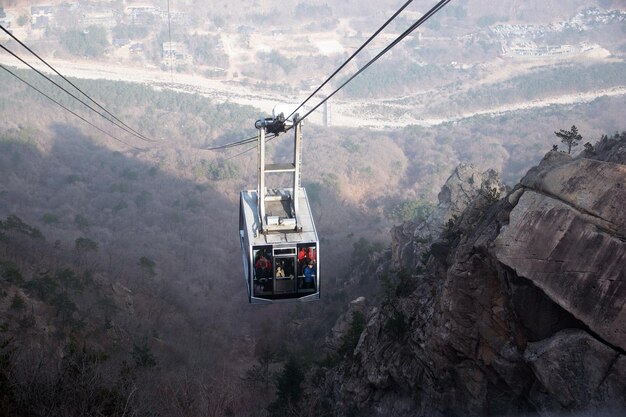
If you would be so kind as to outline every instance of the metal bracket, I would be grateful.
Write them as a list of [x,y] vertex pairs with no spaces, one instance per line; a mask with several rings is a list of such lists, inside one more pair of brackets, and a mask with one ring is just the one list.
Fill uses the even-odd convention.
[[[263,118],[256,121],[254,126],[258,129],[257,138],[257,172],[258,176],[257,187],[258,211],[260,222],[260,228],[263,234],[269,231],[296,230],[300,229],[297,222],[299,206],[298,202],[301,183],[301,155],[302,151],[301,140],[301,122],[297,114],[293,117],[294,143],[293,162],[280,164],[266,164],[265,152],[266,134],[270,133],[277,135],[287,130],[284,114],[280,113],[276,118]],[[288,194],[290,212],[286,218],[281,218],[276,222],[268,223],[266,201],[274,201],[277,197],[267,195],[266,181],[265,176],[271,173],[292,173],[292,187],[284,191]]]

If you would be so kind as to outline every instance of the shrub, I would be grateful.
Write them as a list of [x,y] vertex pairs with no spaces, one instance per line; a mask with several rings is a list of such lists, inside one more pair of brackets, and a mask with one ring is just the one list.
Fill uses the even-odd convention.
[[381,283],[385,301],[388,302],[392,301],[396,297],[402,298],[410,296],[417,287],[417,280],[407,270],[401,270],[394,274],[386,274],[381,277]]
[[20,295],[16,293],[11,300],[10,309],[17,311],[21,311],[25,309],[26,308],[26,304],[24,300]]
[[74,184],[80,181],[81,181],[81,177],[79,175],[75,174],[71,174],[66,177],[66,183],[69,184]]
[[88,238],[80,237],[82,238],[77,238],[75,241],[75,251],[80,252],[97,251],[98,247],[98,243]]
[[337,353],[342,357],[347,355],[351,357],[357,345],[361,335],[365,329],[366,322],[365,317],[360,311],[354,311],[352,314],[352,319],[350,323],[350,327],[347,333],[343,336],[341,345]]
[[352,259],[354,263],[360,263],[366,261],[371,254],[382,251],[384,249],[384,245],[380,242],[372,242],[362,237],[359,240],[353,243],[353,248]]
[[338,191],[340,186],[339,179],[336,174],[332,173],[325,173],[323,174],[322,175],[322,183],[329,189]]
[[230,179],[239,175],[239,169],[235,164],[227,160],[211,161],[202,160],[199,165],[196,165],[193,169],[194,176],[198,178],[205,177],[211,180],[217,180],[215,181]]
[[389,213],[389,217],[402,222],[416,220],[424,220],[434,211],[434,204],[423,200],[403,200],[394,206]]
[[74,219],[74,223],[78,228],[82,230],[90,228],[89,227],[89,223],[87,219],[83,216],[79,214],[77,214]]
[[145,341],[140,344],[134,344],[132,354],[133,359],[137,368],[149,368],[153,367],[157,365],[156,359],[152,353],[150,348]]
[[7,282],[11,284],[21,284],[23,281],[23,277],[21,273],[15,264],[6,260],[5,262],[0,262],[0,277],[4,279]]
[[47,301],[51,296],[55,294],[58,288],[57,282],[47,275],[33,279],[25,283],[23,287],[28,293],[34,296],[43,301]]
[[147,257],[144,256],[139,259],[139,264],[142,269],[150,276],[155,276],[156,274],[155,270],[156,264],[154,261]]
[[360,146],[359,144],[354,142],[349,138],[344,140],[341,144],[342,148],[343,147],[351,153],[356,153],[360,150]]
[[59,222],[59,218],[58,215],[51,213],[45,213],[42,217],[42,222],[46,224],[56,224]]
[[43,236],[39,230],[25,223],[18,217],[14,215],[9,215],[4,221],[0,221],[0,230],[11,231],[16,231],[20,233],[25,234],[30,237],[35,238],[43,238]]
[[108,44],[106,29],[102,27],[95,26],[91,26],[84,31],[71,30],[64,33],[61,38],[62,42],[70,53],[80,56],[95,57],[103,55]]
[[396,339],[402,338],[407,332],[409,327],[407,322],[406,317],[402,312],[395,310],[392,315],[387,321],[384,326],[384,330]]

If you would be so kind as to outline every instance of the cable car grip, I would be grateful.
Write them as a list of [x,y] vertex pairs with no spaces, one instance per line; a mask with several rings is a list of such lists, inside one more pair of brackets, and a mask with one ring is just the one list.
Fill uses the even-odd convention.
[[255,128],[258,129],[264,128],[266,133],[271,133],[277,136],[281,133],[286,132],[286,121],[284,115],[281,113],[274,118],[266,118],[260,119],[255,122]]

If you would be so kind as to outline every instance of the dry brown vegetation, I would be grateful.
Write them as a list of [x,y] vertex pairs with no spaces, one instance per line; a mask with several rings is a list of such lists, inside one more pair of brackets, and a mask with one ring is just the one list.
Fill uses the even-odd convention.
[[[225,162],[227,156],[198,149],[206,143],[224,142],[250,121],[249,109],[213,105],[206,99],[144,91],[150,105],[129,101],[123,109],[132,125],[164,113],[165,140],[154,145],[124,137],[142,150],[132,149],[81,126],[6,76],[2,84],[10,86],[0,103],[5,124],[1,140],[0,170],[4,179],[0,191],[0,221],[12,226],[3,231],[0,252],[2,267],[2,370],[7,386],[1,405],[9,412],[36,415],[85,415],[99,412],[122,416],[128,407],[136,412],[158,415],[262,415],[275,393],[274,377],[291,353],[301,361],[317,359],[325,335],[351,296],[376,293],[378,286],[366,273],[356,282],[345,283],[354,262],[366,259],[369,252],[386,246],[389,226],[400,219],[389,216],[395,206],[405,201],[433,202],[441,184],[459,161],[469,161],[483,167],[499,167],[511,181],[538,160],[553,144],[552,130],[575,121],[586,139],[602,129],[612,131],[620,122],[621,99],[605,99],[588,105],[473,120],[432,129],[413,127],[394,132],[323,128],[305,124],[304,176],[322,243],[323,301],[307,305],[247,306],[236,234],[238,189],[254,187],[255,156],[249,153]],[[223,120],[222,135],[190,136],[175,127],[203,121],[208,107],[213,121]],[[101,100],[124,100],[115,91],[129,86],[100,81]],[[280,140],[272,141],[269,152],[279,158],[283,151]],[[209,172],[221,160],[232,170]],[[31,227],[37,229],[43,237],[33,236]],[[158,103],[173,106],[168,113]],[[114,101],[105,103],[112,108],[120,108]],[[208,132],[221,129],[207,125]]]
[[[482,169],[497,168],[512,185],[557,142],[552,132],[576,124],[587,142],[623,127],[624,94],[592,101],[471,117],[426,128],[409,125],[393,131],[324,127],[305,121],[303,182],[308,192],[321,241],[322,302],[301,305],[255,306],[247,305],[237,237],[238,191],[255,187],[255,152],[233,157],[243,149],[215,153],[201,148],[251,136],[259,110],[136,84],[77,80],[86,90],[132,126],[159,142],[145,143],[93,119],[132,146],[127,146],[86,126],[3,72],[0,76],[0,222],[0,415],[26,416],[147,415],[180,416],[265,416],[270,403],[293,395],[286,387],[297,385],[298,367],[320,359],[325,336],[350,299],[358,295],[379,296],[380,286],[367,271],[348,282],[354,266],[388,245],[388,228],[434,203],[442,184],[459,162],[470,162]],[[433,118],[528,99],[575,91],[580,80],[588,90],[624,84],[618,37],[597,35],[596,41],[616,51],[616,56],[595,66],[570,64],[553,69],[554,61],[511,62],[500,59],[497,41],[470,40],[449,46],[450,39],[475,32],[479,20],[487,14],[493,21],[550,23],[557,17],[570,17],[589,2],[550,2],[551,14],[539,13],[546,1],[492,3],[461,1],[442,16],[442,25],[423,29],[427,44],[414,39],[342,97],[361,121],[374,114],[399,123],[409,110]],[[319,56],[313,42],[337,33],[347,47],[359,46],[371,28],[371,16],[381,16],[381,7],[397,7],[396,2],[342,2],[324,7],[325,2],[314,3],[313,13],[298,12],[298,2],[254,0],[237,2],[180,1],[176,7],[195,7],[199,32],[232,40],[226,81],[268,92],[298,92],[320,82],[346,55]],[[280,56],[245,47],[238,31],[243,24],[262,29],[252,41],[269,47]],[[268,153],[279,158],[287,152],[279,139],[270,143]],[[147,56],[131,64],[144,65],[159,48],[156,42],[148,46]],[[466,71],[450,66],[450,60],[477,65]],[[548,82],[564,70],[571,76],[561,84]],[[285,29],[284,35],[269,35],[272,28]],[[290,413],[274,404],[272,414]],[[54,96],[76,109],[75,105],[54,92]],[[431,4],[421,0],[416,7],[423,10]],[[174,37],[184,29],[174,24]],[[120,58],[106,55],[101,62]],[[153,29],[163,37],[163,26]]]

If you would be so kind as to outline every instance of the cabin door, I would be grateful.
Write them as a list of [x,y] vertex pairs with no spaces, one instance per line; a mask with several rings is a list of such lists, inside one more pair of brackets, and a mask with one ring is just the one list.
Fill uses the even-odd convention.
[[274,248],[274,294],[292,294],[296,292],[297,272],[297,258],[296,248]]

